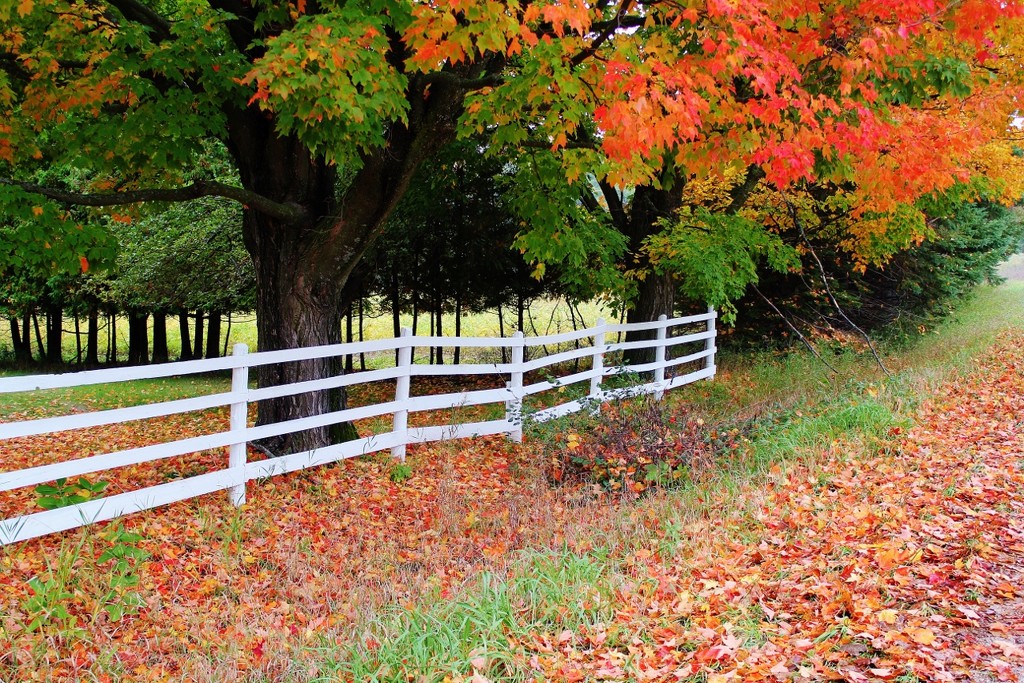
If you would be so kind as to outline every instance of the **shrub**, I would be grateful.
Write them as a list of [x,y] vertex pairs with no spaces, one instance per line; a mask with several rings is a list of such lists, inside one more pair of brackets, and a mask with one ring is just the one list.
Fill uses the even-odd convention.
[[631,401],[603,405],[601,414],[592,419],[583,435],[577,431],[566,431],[548,464],[548,478],[554,482],[562,484],[596,483],[608,491],[640,494],[654,487],[669,486],[687,480],[693,470],[701,470],[711,465],[717,452],[738,447],[738,431],[711,427],[685,407],[669,405],[646,397]]

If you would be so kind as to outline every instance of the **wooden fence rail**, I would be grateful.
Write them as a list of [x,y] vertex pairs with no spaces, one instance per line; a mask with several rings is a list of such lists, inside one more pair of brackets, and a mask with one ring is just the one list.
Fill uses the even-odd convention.
[[[399,338],[291,350],[250,353],[244,344],[236,345],[231,357],[63,374],[0,378],[0,394],[93,385],[231,370],[231,391],[151,404],[0,424],[0,441],[228,406],[231,423],[227,431],[0,473],[0,493],[210,449],[227,449],[227,468],[69,506],[0,520],[0,546],[105,520],[226,489],[234,505],[244,504],[246,482],[384,450],[403,460],[409,444],[501,433],[516,441],[522,440],[524,420],[545,421],[587,408],[593,410],[609,399],[650,393],[660,398],[667,390],[715,375],[715,312],[635,324],[597,324],[594,328],[527,339],[520,332],[509,338],[458,338],[415,336],[406,328]],[[255,427],[247,425],[248,405],[261,400],[393,379],[395,400]],[[389,352],[398,361],[391,367],[278,386],[249,389],[249,369],[263,365],[370,352]],[[344,422],[391,415],[391,431],[319,449],[247,462],[247,444],[261,439]],[[510,362],[451,365],[412,364],[413,348],[433,346],[510,349]],[[506,387],[410,397],[412,377],[502,375],[507,377]],[[409,413],[504,403],[505,417],[485,421],[415,427],[408,426]],[[590,388],[586,396],[525,415],[524,398],[588,380]],[[589,369],[525,384],[529,373],[589,358]],[[625,368],[607,363],[606,359],[627,349],[653,349],[654,361]],[[612,391],[601,387],[605,378],[626,371],[645,374],[653,379]],[[610,335],[632,331],[654,331],[653,339],[609,344]],[[527,349],[571,344],[575,347],[526,360]],[[697,351],[679,354],[670,352],[686,344],[697,345]]]

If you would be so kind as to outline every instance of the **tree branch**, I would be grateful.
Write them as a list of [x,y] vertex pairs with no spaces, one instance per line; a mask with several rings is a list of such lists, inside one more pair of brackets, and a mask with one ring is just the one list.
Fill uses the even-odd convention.
[[235,47],[239,53],[247,56],[251,59],[257,57],[262,56],[264,49],[255,47],[253,43],[256,36],[255,29],[256,12],[252,3],[241,0],[209,0],[211,8],[226,12],[236,17],[226,23],[226,30]]
[[617,189],[607,181],[601,180],[599,186],[606,201],[615,226],[621,230],[625,230],[628,224],[628,218],[623,203],[622,198]]
[[421,82],[425,84],[440,84],[449,85],[467,91],[478,90],[487,87],[494,87],[502,84],[504,80],[500,75],[494,74],[476,78],[466,78],[447,71],[437,71],[422,74],[418,76]]
[[735,214],[742,208],[759,182],[766,177],[764,170],[758,165],[753,164],[748,166],[746,175],[744,182],[734,187],[729,192],[730,202],[723,212],[729,214]]
[[751,285],[752,290],[765,301],[816,358],[831,371],[835,374],[839,374],[837,370],[823,358],[814,346],[810,342],[779,308],[758,289],[755,285]]
[[126,19],[143,25],[150,29],[153,40],[157,42],[171,39],[171,23],[157,12],[136,0],[108,0],[108,4],[117,9]]
[[795,226],[799,231],[803,241],[817,265],[826,293],[834,308],[848,325],[864,338],[873,356],[876,363],[886,376],[892,378],[891,374],[882,361],[878,352],[869,335],[853,322],[847,315],[834,295],[828,281],[827,274],[822,262],[808,239],[798,215],[797,209],[788,198],[784,198]]
[[106,193],[79,193],[8,178],[0,176],[0,185],[14,186],[68,205],[100,207],[149,202],[177,202],[193,200],[209,196],[216,196],[234,200],[256,211],[290,223],[298,223],[309,219],[308,211],[297,205],[277,202],[255,192],[215,181],[197,181],[187,186],[176,188],[151,188],[138,190]]
[[606,42],[613,34],[615,31],[620,30],[625,22],[625,16],[632,4],[632,0],[623,0],[616,13],[615,17],[603,27],[593,26],[591,30],[598,30],[599,33],[589,46],[570,59],[570,66],[576,67],[596,53],[602,44]]

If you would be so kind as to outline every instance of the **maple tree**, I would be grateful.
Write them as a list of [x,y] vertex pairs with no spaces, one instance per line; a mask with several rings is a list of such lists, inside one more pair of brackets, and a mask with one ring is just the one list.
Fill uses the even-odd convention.
[[[987,0],[941,5],[932,0],[819,3],[634,2],[414,3],[397,0],[292,3],[188,0],[161,5],[132,0],[85,3],[74,0],[2,0],[0,44],[0,161],[17,169],[34,158],[86,168],[98,179],[89,191],[65,191],[7,173],[0,185],[4,206],[29,218],[44,196],[58,203],[103,206],[141,202],[184,201],[216,194],[242,203],[245,243],[256,267],[259,348],[269,350],[340,341],[339,293],[358,262],[374,242],[418,166],[461,129],[491,132],[496,146],[566,148],[568,180],[576,182],[585,171],[615,185],[640,182],[665,192],[664,160],[692,175],[734,164],[758,164],[769,181],[780,185],[849,163],[865,149],[879,151],[897,126],[879,115],[880,85],[891,80],[920,83],[916,67],[922,55],[969,51],[984,66],[999,58],[991,32],[1021,13],[1021,3]],[[264,402],[261,424],[337,409],[344,400],[339,391],[324,391]],[[184,184],[184,174],[210,139],[222,141],[237,168],[238,184],[205,178]],[[312,360],[259,368],[260,385],[315,379],[339,371],[330,361]],[[281,451],[321,446],[347,431],[325,428],[275,440],[269,446]],[[587,125],[599,142],[600,152],[568,154]],[[557,228],[550,225],[548,244],[557,243]]]

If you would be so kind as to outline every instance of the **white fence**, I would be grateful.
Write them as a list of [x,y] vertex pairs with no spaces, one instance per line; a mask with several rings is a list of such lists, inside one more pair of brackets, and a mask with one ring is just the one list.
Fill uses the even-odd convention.
[[[568,414],[612,398],[650,393],[660,397],[666,390],[715,375],[715,311],[703,314],[642,324],[598,324],[594,328],[540,337],[480,338],[413,337],[407,328],[400,338],[300,349],[247,354],[245,345],[236,345],[232,357],[54,375],[0,378],[0,394],[101,384],[231,370],[232,380],[229,392],[137,406],[0,424],[0,440],[92,427],[230,406],[230,427],[228,431],[0,473],[0,495],[7,491],[211,449],[228,449],[227,468],[208,473],[69,506],[0,520],[0,546],[227,489],[236,506],[244,502],[246,482],[389,449],[396,458],[404,458],[406,445],[446,439],[499,434],[522,440],[523,399],[552,389],[589,381],[587,396],[532,413],[528,419],[541,421]],[[394,379],[395,400],[256,427],[247,425],[247,405],[260,400]],[[286,385],[254,389],[248,387],[248,369],[261,365],[384,351],[397,355],[396,366]],[[275,436],[388,414],[392,415],[392,431],[323,448],[247,463],[247,443]],[[421,365],[411,363],[413,347],[501,347],[510,350],[511,362],[446,365]],[[507,375],[506,387],[410,397],[410,381],[413,376]],[[505,417],[488,421],[409,428],[408,413],[504,402]],[[625,370],[606,364],[606,356],[629,349],[654,347],[654,361],[625,369],[654,376],[651,381],[615,391],[603,390],[602,379]],[[589,358],[591,368],[556,378],[524,384],[527,373]],[[655,330],[655,339],[609,344],[610,335],[637,330]],[[525,349],[560,345],[577,347],[524,361]],[[666,352],[689,343],[698,350],[677,355]]]

